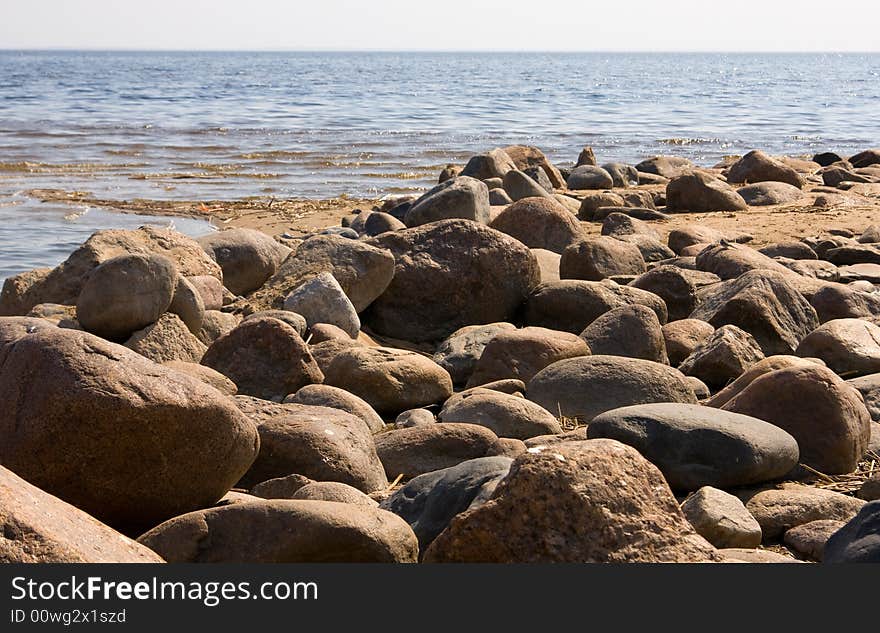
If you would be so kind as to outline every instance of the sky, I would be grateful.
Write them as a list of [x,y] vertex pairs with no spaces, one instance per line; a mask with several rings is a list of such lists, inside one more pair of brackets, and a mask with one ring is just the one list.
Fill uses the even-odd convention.
[[724,0],[551,0],[543,3],[530,0],[109,0],[5,0],[0,21],[0,48],[191,50],[366,50],[625,51],[837,51],[880,52],[880,3],[876,0],[849,0],[843,3],[824,0]]

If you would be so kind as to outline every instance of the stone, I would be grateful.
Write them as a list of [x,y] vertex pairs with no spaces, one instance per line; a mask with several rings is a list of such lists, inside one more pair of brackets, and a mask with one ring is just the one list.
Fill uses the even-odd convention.
[[447,220],[404,231],[385,234],[371,240],[376,246],[390,250],[396,259],[396,266],[392,283],[361,318],[375,332],[414,342],[442,340],[463,326],[509,320],[539,281],[539,269],[534,256],[528,248],[517,240],[491,228],[465,220]]
[[[201,295],[194,285],[189,282],[186,277],[179,275],[168,311],[179,316],[188,329],[193,334],[197,334],[201,328],[204,321],[205,307]],[[206,279],[217,280],[212,277],[206,277]]]
[[504,189],[500,188],[489,189],[489,202],[490,206],[506,206],[511,204],[514,202]]
[[880,421],[880,373],[875,373],[847,380],[847,383],[858,390],[862,396],[871,417],[872,421],[876,422]]
[[688,496],[681,506],[683,514],[698,533],[717,548],[756,548],[761,544],[762,536],[761,527],[748,511],[740,499],[719,489],[707,485]]
[[590,165],[582,165],[573,169],[567,179],[566,184],[567,188],[571,190],[596,190],[611,189],[614,184],[611,175],[605,170],[599,167]]
[[665,365],[644,360],[621,357],[596,355],[563,360],[547,367],[534,376],[527,386],[527,398],[562,417],[574,418],[587,423],[600,413],[625,406],[661,402],[675,402],[695,405],[697,401],[683,374]]
[[305,240],[297,248],[279,267],[277,271],[262,288],[249,296],[248,301],[259,310],[280,308],[285,298],[291,291],[318,274],[328,271],[335,278],[359,314],[387,289],[394,275],[395,267],[394,257],[390,252],[360,240],[354,240],[335,235],[318,235]]
[[667,203],[666,208],[668,212],[701,212],[724,211],[743,211],[748,209],[748,205],[732,186],[718,179],[701,172],[692,172],[673,178],[668,184],[666,190]]
[[451,467],[465,461],[481,457],[497,455],[499,451],[498,438],[491,430],[484,426],[464,423],[446,424],[439,424],[417,426],[396,429],[377,435],[375,439],[376,449],[388,477],[391,481],[400,475],[407,479],[438,470]]
[[[825,261],[816,259],[803,259],[799,260],[779,257],[776,260],[790,270],[802,276],[829,282],[836,282],[840,281],[841,271],[838,267]],[[822,289],[824,285],[818,284],[816,288],[815,292],[811,292],[810,301],[815,293]]]
[[357,489],[344,483],[336,482],[311,482],[298,489],[291,498],[297,500],[305,500],[326,501],[351,504],[364,507],[376,508],[379,504],[374,500]]
[[536,147],[521,145],[512,145],[502,149],[511,159],[517,168],[525,171],[531,168],[539,168],[544,172],[552,187],[557,188],[562,188],[565,184],[564,178],[557,167],[550,162],[541,150]]
[[704,321],[696,319],[684,319],[668,323],[661,328],[670,365],[676,367],[704,343],[714,332],[714,327]]
[[754,270],[744,273],[735,279],[719,285],[703,296],[703,300],[690,317],[706,321],[717,328],[723,325],[734,325],[752,335],[759,344],[765,355],[789,354],[796,350],[801,341],[820,324],[814,309],[807,301],[788,281],[786,277],[774,271],[764,270]]
[[284,403],[290,403],[315,406],[327,407],[344,411],[361,419],[372,433],[377,433],[385,428],[383,420],[367,402],[352,393],[339,388],[323,384],[314,384],[302,387],[296,393],[285,398]]
[[550,198],[523,197],[509,206],[491,221],[490,227],[511,236],[531,248],[545,249],[561,254],[567,247],[576,242],[582,237],[582,231],[576,217],[559,203]]
[[859,244],[855,245],[842,246],[825,251],[824,258],[833,264],[840,266],[869,263],[870,264],[876,264],[880,263],[880,245],[876,244]]
[[637,246],[611,237],[602,236],[582,239],[564,249],[561,256],[559,273],[561,279],[579,279],[591,281],[597,281],[617,275],[640,275],[646,271],[645,261]]
[[538,327],[527,327],[522,329],[501,331],[487,343],[467,383],[468,387],[473,387],[503,379],[518,379],[526,382],[539,371],[548,365],[560,360],[589,354],[590,350],[582,339],[572,334]]
[[795,367],[808,367],[821,363],[821,361],[803,359],[792,355],[775,355],[764,358],[753,365],[737,378],[705,403],[708,406],[720,408],[757,378],[773,371]]
[[679,365],[678,369],[686,375],[697,377],[711,388],[722,388],[737,378],[753,365],[764,358],[761,348],[750,334],[733,325],[723,325],[716,330]]
[[223,307],[224,291],[225,289],[221,281],[216,277],[208,275],[200,275],[198,276],[184,277],[189,285],[194,289],[201,299],[203,310],[219,310]]
[[[551,180],[546,171],[540,167],[529,167],[522,170],[521,172],[530,178],[552,197],[555,197],[554,188]],[[505,177],[505,178],[509,177],[510,171]],[[562,180],[562,184],[564,185],[564,180]]]
[[388,483],[377,455],[372,433],[363,420],[340,409],[291,403],[281,404],[241,395],[235,397],[236,406],[257,426],[260,438],[260,452],[253,464],[239,482],[240,487],[253,488],[256,484],[295,473],[317,481],[335,481],[348,484],[366,493],[384,489]]
[[793,437],[780,428],[756,418],[692,404],[657,403],[629,406],[607,411],[593,418],[587,429],[587,438],[610,438],[632,446],[660,469],[672,489],[692,491],[705,486],[724,488],[750,485],[781,478],[798,464],[798,445]]
[[839,186],[843,183],[863,183],[870,182],[867,178],[843,167],[837,166],[831,166],[822,169],[820,172],[824,185],[831,187],[847,188]]
[[880,372],[880,327],[867,321],[859,319],[836,319],[827,322],[812,331],[802,340],[795,353],[799,356],[820,358],[831,369],[839,374],[862,374]]
[[0,563],[160,563],[165,562],[158,554],[128,538],[79,509],[37,488],[0,465],[0,523],[3,527],[3,537],[0,541]]
[[747,272],[755,270],[766,270],[780,273],[791,283],[794,276],[783,264],[749,247],[724,241],[718,244],[709,245],[696,255],[696,263],[699,270],[714,273],[724,280],[734,279]]
[[[84,332],[51,327],[26,334],[0,347],[0,428],[0,463],[37,487],[72,504],[113,527],[125,529],[153,525],[172,516],[211,504],[224,495],[253,462],[260,444],[255,428],[226,397],[197,379],[155,363],[130,350]],[[40,380],[23,380],[23,376],[40,376]]]
[[611,309],[626,305],[645,305],[653,310],[662,324],[667,321],[667,310],[665,304],[661,298],[647,291],[620,285],[611,280],[596,282],[580,280],[562,280],[555,282],[541,283],[528,299],[525,308],[525,322],[530,326],[538,326],[578,334],[597,318]]
[[455,516],[447,528],[436,537],[424,554],[424,562],[539,563],[556,562],[690,562],[720,560],[714,549],[687,523],[660,472],[631,448],[610,439],[564,443],[520,455],[511,466],[509,474],[499,483],[488,501]]
[[[763,206],[787,204],[796,202],[804,198],[804,193],[800,187],[786,182],[767,181],[738,188],[737,192],[749,206]],[[794,170],[790,170],[798,177]]]
[[560,254],[544,249],[536,249],[532,248],[531,251],[535,257],[539,266],[541,283],[559,280],[559,267],[561,258]]
[[820,152],[822,153],[815,154],[812,159],[814,162],[823,167],[831,165],[834,163],[839,162],[843,160],[843,158],[837,154],[833,152]]
[[620,188],[626,188],[632,186],[637,186],[639,183],[638,170],[633,166],[622,163],[613,162],[604,164],[601,166],[612,178],[613,187]]
[[870,149],[858,153],[850,157],[849,160],[853,167],[857,168],[861,168],[880,164],[880,149]]
[[796,484],[785,484],[782,488],[764,490],[752,495],[746,495],[746,507],[761,526],[764,540],[771,540],[781,536],[790,529],[818,520],[828,520],[849,521],[865,505],[864,501],[833,491]]
[[831,536],[845,525],[845,521],[829,520],[817,520],[792,528],[784,533],[783,540],[786,546],[798,553],[810,559],[817,561],[823,561],[825,544]]
[[786,430],[798,441],[801,462],[827,475],[845,474],[854,471],[865,451],[870,437],[870,417],[859,393],[827,368],[817,365],[783,368],[759,376],[723,405],[723,409],[759,418]]
[[202,327],[196,336],[204,345],[209,346],[220,337],[230,332],[240,324],[242,318],[237,315],[213,310],[207,310],[205,314]]
[[726,172],[727,182],[736,183],[754,183],[768,181],[776,181],[786,183],[801,189],[805,183],[804,179],[792,168],[758,150],[754,150],[749,152],[732,165]]
[[613,309],[600,316],[584,329],[580,336],[587,344],[593,354],[637,358],[667,364],[668,360],[660,323],[654,311],[643,305],[629,305]]
[[194,362],[190,362],[179,360],[172,360],[161,363],[166,367],[189,375],[216,389],[225,395],[237,395],[237,388],[235,384],[225,376],[210,368]]
[[864,481],[856,493],[856,496],[861,499],[868,501],[880,500],[880,474],[875,474]]
[[161,554],[170,563],[344,563],[361,562],[384,563],[412,563],[418,560],[418,541],[407,523],[395,515],[380,509],[328,501],[273,499],[232,505],[189,513],[167,521],[139,537],[138,542]]
[[460,176],[469,176],[481,180],[492,178],[502,178],[509,171],[517,168],[509,156],[502,149],[495,149],[486,153],[473,156],[460,173]]
[[329,385],[341,388],[363,399],[380,414],[395,415],[405,410],[442,402],[452,394],[453,386],[449,373],[430,359],[415,352],[385,347],[351,347],[336,355],[327,369],[324,382]]
[[217,262],[223,271],[223,285],[236,295],[242,295],[260,288],[275,272],[292,250],[281,244],[268,235],[258,230],[245,228],[234,228],[211,233],[196,240],[211,258]]
[[875,563],[880,562],[880,502],[875,501],[862,507],[858,514],[827,540],[824,550],[824,562],[831,563]]
[[538,197],[552,199],[552,195],[546,189],[524,172],[517,170],[511,170],[503,177],[503,188],[514,202],[525,198]]
[[589,221],[593,221],[595,212],[599,209],[610,207],[620,208],[624,207],[625,202],[622,196],[614,192],[606,191],[602,192],[588,193],[583,196],[577,215],[580,220]]
[[308,384],[321,383],[324,377],[309,349],[296,330],[282,321],[269,317],[262,317],[243,322],[233,330],[214,341],[206,351],[201,362],[231,379],[237,385],[239,393],[269,400],[275,399],[279,400]]
[[824,323],[835,319],[875,317],[880,315],[880,296],[864,292],[838,284],[828,284],[816,292],[810,299],[810,303],[815,309],[820,322]]
[[407,227],[402,221],[387,213],[375,212],[365,219],[363,227],[365,235],[376,236],[388,231],[394,231],[403,230]]
[[444,341],[439,345],[433,357],[434,361],[449,372],[454,384],[466,384],[485,348],[489,341],[499,333],[517,329],[513,324],[501,322],[484,325],[465,326],[455,331]]
[[663,264],[655,267],[633,280],[629,285],[655,294],[663,300],[667,307],[670,321],[685,319],[697,308],[701,301],[701,289],[719,282],[720,278],[712,273],[688,269],[675,265]]
[[624,213],[611,213],[602,220],[601,235],[615,237],[619,239],[625,236],[640,234],[659,239],[660,235],[651,225],[644,221],[630,216]]
[[405,428],[435,424],[436,420],[434,415],[430,410],[421,408],[410,409],[399,414],[395,420],[395,428]]
[[[284,309],[278,310],[263,310],[251,313],[243,318],[242,321],[247,321],[266,317],[276,319],[285,323],[295,329],[302,338],[305,338],[309,330],[305,317],[295,312]],[[345,338],[352,338],[346,332]]]
[[657,175],[670,179],[677,177],[690,172],[696,167],[690,160],[682,157],[674,156],[656,156],[638,163],[635,167],[640,172]]
[[360,320],[354,306],[345,294],[338,282],[330,272],[324,272],[307,281],[295,289],[285,298],[284,309],[302,315],[305,319],[308,327],[319,323],[325,323],[337,326],[347,333],[350,337],[355,338],[360,328]]
[[131,337],[125,342],[125,346],[157,363],[164,363],[168,361],[182,361],[199,364],[207,348],[197,337],[193,335],[181,319],[175,314],[168,312],[159,317],[157,322],[133,333]]
[[458,218],[474,221],[483,224],[489,224],[489,199],[487,186],[479,180],[466,176],[460,176],[439,184],[416,200],[406,214],[404,221],[407,227],[415,227],[437,221]]
[[792,564],[801,562],[791,557],[770,550],[760,549],[732,548],[726,548],[724,549],[719,549],[718,553],[724,558],[724,562],[733,563],[772,564]]
[[524,398],[488,390],[481,389],[454,396],[447,400],[437,417],[439,423],[462,423],[475,424],[487,427],[499,437],[505,438],[526,439],[541,435],[561,433],[562,429],[555,417],[547,410]]
[[502,456],[475,458],[448,468],[426,473],[412,479],[381,503],[380,507],[401,516],[411,526],[419,541],[420,550],[424,551],[430,544],[449,524],[456,515],[487,501],[500,480],[508,474],[513,459]]
[[222,278],[222,270],[193,239],[173,230],[144,226],[136,230],[103,230],[95,232],[87,241],[71,253],[67,259],[54,269],[39,269],[8,279],[0,296],[0,316],[23,315],[40,303],[75,304],[91,271],[103,262],[121,255],[163,256],[170,260],[179,273],[185,276],[209,275]]
[[77,301],[77,318],[84,329],[105,339],[117,341],[125,340],[135,331],[155,322],[170,307],[178,275],[173,263],[167,258],[157,255],[123,255],[110,259],[99,265],[90,272]]
[[250,494],[265,499],[290,499],[301,488],[306,485],[314,482],[310,478],[297,474],[292,474],[283,477],[275,478],[262,482],[256,485],[250,490]]

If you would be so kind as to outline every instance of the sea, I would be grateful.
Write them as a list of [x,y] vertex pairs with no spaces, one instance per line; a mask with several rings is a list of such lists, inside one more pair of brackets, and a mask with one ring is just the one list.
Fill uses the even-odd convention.
[[709,166],[723,157],[759,148],[774,154],[807,155],[826,150],[847,154],[880,145],[880,54],[734,54],[197,52],[0,51],[0,279],[36,267],[55,265],[98,228],[134,228],[147,223],[172,226],[193,236],[215,230],[207,221],[117,214],[84,205],[40,202],[39,189],[84,192],[101,199],[172,199],[198,202],[263,196],[280,198],[383,197],[423,191],[435,183],[440,170],[449,163],[463,164],[472,154],[514,143],[536,145],[559,165],[571,165],[585,145],[592,146],[599,161],[635,162],[658,153],[684,156]]

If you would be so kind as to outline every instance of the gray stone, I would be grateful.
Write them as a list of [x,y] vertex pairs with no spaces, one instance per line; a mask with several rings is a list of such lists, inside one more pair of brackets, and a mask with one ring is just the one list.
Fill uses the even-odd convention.
[[320,274],[293,290],[286,298],[284,302],[284,309],[302,315],[306,320],[308,327],[319,323],[327,323],[339,327],[353,338],[357,336],[360,329],[360,320],[355,308],[331,273],[325,272]]

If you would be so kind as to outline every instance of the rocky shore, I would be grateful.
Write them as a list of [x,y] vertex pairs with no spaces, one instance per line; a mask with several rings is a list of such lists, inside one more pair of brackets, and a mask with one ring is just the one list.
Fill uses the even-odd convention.
[[[146,213],[202,213],[225,229],[195,240],[169,229],[99,230],[56,268],[30,271],[5,280],[0,302],[0,562],[880,562],[880,149],[849,156],[775,157],[756,150],[708,168],[668,155],[633,164],[600,163],[587,147],[571,168],[556,166],[534,146],[493,149],[442,171],[438,185],[423,195],[377,201],[194,203],[143,205],[105,201],[105,206]],[[84,195],[45,191],[45,199],[83,201]]]

